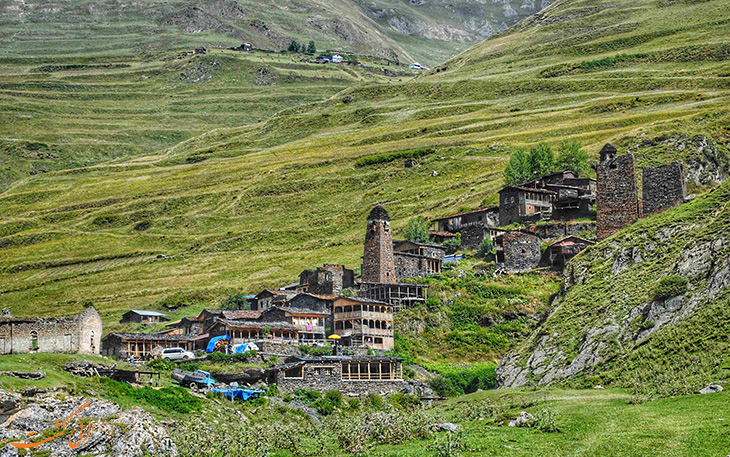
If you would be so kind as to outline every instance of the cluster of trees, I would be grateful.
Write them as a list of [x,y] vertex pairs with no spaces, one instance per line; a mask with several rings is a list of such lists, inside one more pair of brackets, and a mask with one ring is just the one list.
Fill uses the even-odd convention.
[[580,143],[576,141],[567,141],[559,145],[557,157],[549,144],[541,143],[527,152],[523,149],[516,150],[511,154],[509,163],[504,172],[504,176],[506,184],[513,184],[524,183],[555,171],[566,170],[572,170],[584,175],[589,174],[591,170],[588,154],[582,148]]
[[297,53],[299,52],[311,54],[316,54],[316,49],[315,42],[310,40],[308,45],[303,44],[305,43],[299,44],[296,40],[292,40],[288,47],[287,51]]

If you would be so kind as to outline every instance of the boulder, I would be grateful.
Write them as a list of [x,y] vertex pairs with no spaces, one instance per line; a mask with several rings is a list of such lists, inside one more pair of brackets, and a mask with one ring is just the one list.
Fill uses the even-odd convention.
[[446,423],[431,424],[431,429],[435,430],[436,431],[446,431],[454,433],[460,430],[460,425],[452,423],[446,422]]
[[2,390],[0,390],[0,416],[10,415],[16,413],[19,409],[21,402],[21,398],[19,395]]
[[531,414],[526,412],[527,411],[522,411],[517,418],[509,422],[509,427],[530,427],[534,425],[538,420]]
[[721,392],[724,390],[722,386],[715,384],[710,384],[703,389],[698,392],[701,394],[705,394]]

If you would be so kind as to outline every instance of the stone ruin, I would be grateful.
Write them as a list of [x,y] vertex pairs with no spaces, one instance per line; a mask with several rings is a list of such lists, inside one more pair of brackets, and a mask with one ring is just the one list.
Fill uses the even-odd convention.
[[623,228],[635,222],[640,217],[647,217],[683,203],[687,196],[684,167],[681,163],[675,162],[658,167],[643,167],[643,185],[642,200],[639,200],[635,173],[635,162],[633,154],[618,156],[616,148],[607,143],[600,152],[600,162],[595,165],[597,176],[597,235],[599,240],[606,238]]
[[646,217],[660,212],[683,203],[687,197],[687,191],[685,181],[685,174],[683,164],[679,162],[675,162],[658,167],[643,167],[643,190],[642,194],[643,206],[643,212],[642,217]]

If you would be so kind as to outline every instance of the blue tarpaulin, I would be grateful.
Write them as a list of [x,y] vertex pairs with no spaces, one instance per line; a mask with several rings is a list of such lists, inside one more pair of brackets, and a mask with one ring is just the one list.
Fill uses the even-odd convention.
[[206,349],[206,353],[212,353],[214,350],[217,342],[221,340],[230,340],[230,337],[227,335],[222,335],[210,339]]
[[260,349],[258,347],[255,343],[251,342],[252,343],[241,344],[235,347],[234,353],[243,353],[250,350],[257,351]]
[[225,396],[229,398],[236,399],[240,399],[241,401],[245,401],[251,398],[255,398],[264,393],[264,391],[259,390],[237,389],[211,389],[211,392],[221,393]]

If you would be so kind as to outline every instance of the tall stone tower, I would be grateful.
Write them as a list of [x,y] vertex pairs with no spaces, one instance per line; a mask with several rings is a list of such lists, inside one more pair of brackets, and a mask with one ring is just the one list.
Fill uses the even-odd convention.
[[367,229],[365,239],[363,261],[361,272],[361,276],[362,282],[371,283],[394,283],[396,282],[392,235],[390,227],[390,218],[386,210],[378,203],[372,210],[367,218]]
[[606,144],[600,153],[600,162],[595,166],[597,177],[597,196],[596,200],[597,220],[597,236],[599,240],[606,238],[621,229],[633,223],[639,218],[640,214],[635,172],[635,165],[633,153],[617,156],[617,151],[611,144]]

